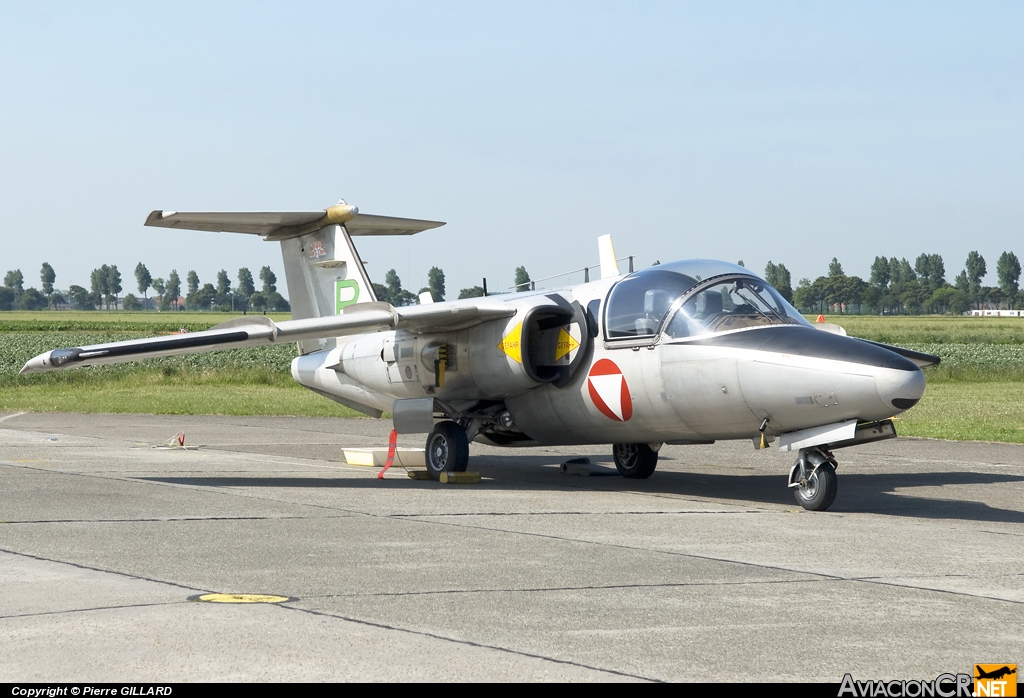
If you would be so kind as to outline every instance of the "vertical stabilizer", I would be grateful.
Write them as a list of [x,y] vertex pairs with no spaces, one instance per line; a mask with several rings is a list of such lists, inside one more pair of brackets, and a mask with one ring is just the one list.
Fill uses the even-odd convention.
[[[352,236],[410,235],[442,226],[444,222],[365,214],[343,201],[324,210],[272,212],[187,212],[155,210],[146,219],[146,226],[260,235],[266,241],[281,241],[287,287],[293,318],[299,319],[326,317],[336,315],[349,305],[376,301],[372,285],[352,241]],[[301,354],[335,346],[336,339],[299,342]]]
[[[344,307],[357,303],[372,302],[376,300],[369,278],[344,225],[334,224],[305,235],[280,241],[293,319],[325,317],[339,314]],[[300,354],[304,354],[326,348],[335,340],[308,340],[299,343]]]

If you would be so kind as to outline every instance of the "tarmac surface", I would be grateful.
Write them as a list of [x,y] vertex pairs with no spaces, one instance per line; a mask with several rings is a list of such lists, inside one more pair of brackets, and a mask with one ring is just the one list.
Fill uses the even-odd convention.
[[[589,456],[604,474],[614,473],[609,447],[502,449],[472,445],[470,468],[484,477],[476,486],[414,481],[397,468],[378,481],[376,469],[342,463],[341,446],[386,446],[390,423],[374,420],[30,413],[0,415],[0,681],[394,681],[425,680],[694,681],[803,680],[932,679],[942,672],[969,672],[973,663],[1024,662],[1024,446],[901,439],[839,450],[839,495],[830,512],[803,512],[784,485],[793,454],[753,450],[749,442],[663,448],[657,472],[647,481],[563,474],[558,466],[570,457]],[[276,594],[291,599],[279,604],[219,604],[190,600],[210,592]],[[155,448],[181,429],[189,450]],[[419,437],[401,437],[400,446],[420,446]]]

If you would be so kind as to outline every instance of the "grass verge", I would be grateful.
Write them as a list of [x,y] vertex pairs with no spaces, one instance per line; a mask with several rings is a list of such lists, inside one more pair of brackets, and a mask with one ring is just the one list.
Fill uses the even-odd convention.
[[79,379],[62,383],[40,382],[0,390],[0,411],[78,412],[223,415],[285,415],[319,417],[362,417],[366,416],[314,393],[294,382],[289,375],[254,371],[242,376],[239,371],[192,374],[184,372],[136,371],[91,379]]
[[[242,315],[238,313],[202,312],[57,311],[11,311],[0,313],[0,332],[75,331],[130,332],[136,331],[154,334],[176,331],[183,327],[189,331],[204,330]],[[291,319],[291,314],[269,314],[269,317],[276,322]]]
[[928,385],[924,396],[918,405],[899,417],[896,422],[897,433],[901,435],[956,440],[973,440],[1024,443],[1024,382],[985,382],[981,383],[941,382]]

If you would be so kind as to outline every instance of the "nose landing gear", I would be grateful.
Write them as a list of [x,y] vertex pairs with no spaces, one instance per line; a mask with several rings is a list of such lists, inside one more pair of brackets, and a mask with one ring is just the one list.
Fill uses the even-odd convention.
[[789,476],[789,487],[794,489],[794,494],[798,503],[807,510],[816,511],[826,511],[835,500],[838,488],[838,482],[836,471],[838,464],[831,452],[821,446],[801,450]]

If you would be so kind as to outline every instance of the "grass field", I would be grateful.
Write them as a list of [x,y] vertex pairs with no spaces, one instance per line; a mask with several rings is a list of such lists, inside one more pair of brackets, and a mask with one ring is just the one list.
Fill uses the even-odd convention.
[[1024,443],[1024,382],[933,382],[928,385],[925,395],[918,405],[897,418],[896,427],[899,435],[960,440],[974,440]]
[[[240,349],[25,376],[17,375],[26,360],[49,349],[145,337],[179,330],[200,331],[233,318],[235,314],[207,313],[137,313],[91,312],[12,312],[0,314],[0,411],[59,411],[182,414],[285,415],[355,417],[363,415],[324,398],[297,384],[290,376],[290,364],[297,352],[293,343],[250,349]],[[290,315],[269,315],[274,320],[288,320]]]
[[[975,344],[1024,345],[1024,318],[1001,317],[923,316],[902,316],[842,315],[827,315],[826,321],[840,325],[852,336],[903,346],[909,344]],[[813,323],[816,316],[807,316]]]
[[[203,330],[236,316],[216,313],[115,313],[95,312],[0,312],[0,411],[132,412],[166,414],[246,414],[355,417],[361,415],[317,395],[293,382],[288,367],[296,354],[294,343],[256,349],[243,349],[20,377],[17,373],[27,359],[49,349],[169,333],[183,327],[191,331]],[[842,325],[850,335],[938,354],[943,364],[925,370],[929,386],[921,403],[898,419],[897,428],[902,435],[967,440],[1024,441],[1024,318],[893,317],[829,315],[826,320]],[[270,316],[276,320],[289,319],[287,315]]]
[[[0,313],[0,332],[72,331],[131,332],[156,333],[178,331],[181,327],[191,331],[203,330],[240,316],[236,313],[194,312],[144,312],[64,311],[44,311],[36,312],[15,311]],[[268,314],[275,321],[287,320],[291,318],[290,314]]]

